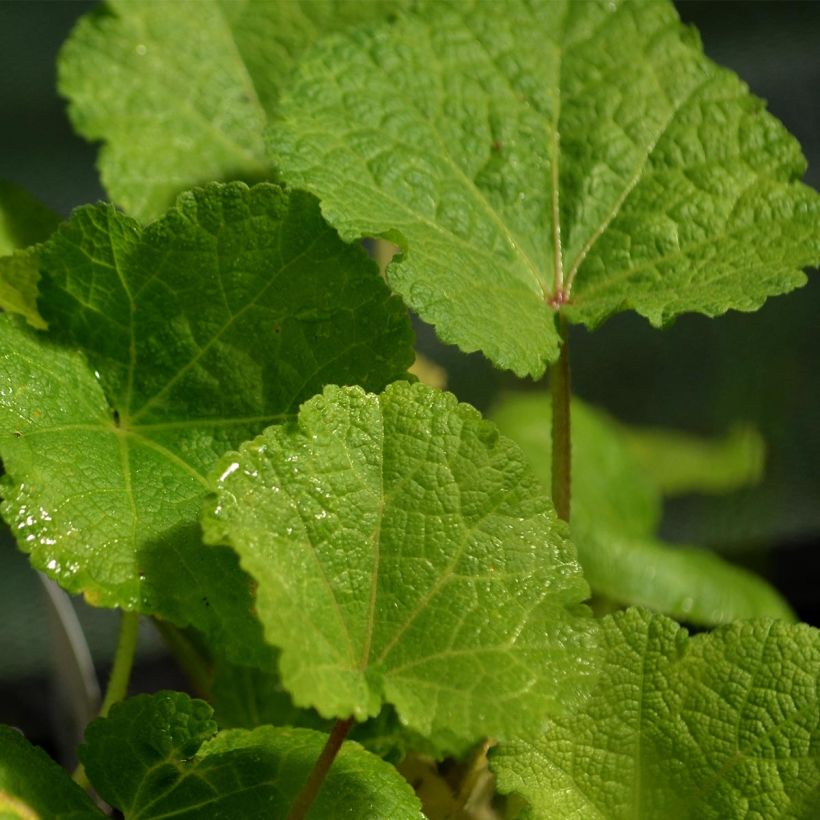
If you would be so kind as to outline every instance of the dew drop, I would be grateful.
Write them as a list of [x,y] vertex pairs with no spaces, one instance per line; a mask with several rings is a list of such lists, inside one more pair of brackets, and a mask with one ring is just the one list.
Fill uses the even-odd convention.
[[219,481],[222,482],[229,476],[237,470],[240,466],[238,462],[234,462],[229,465],[219,478]]

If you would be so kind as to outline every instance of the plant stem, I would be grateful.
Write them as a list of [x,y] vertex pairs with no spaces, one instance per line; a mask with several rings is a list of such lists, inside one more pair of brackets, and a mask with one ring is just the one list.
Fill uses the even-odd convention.
[[105,717],[112,706],[125,698],[129,681],[137,644],[139,621],[140,616],[138,612],[123,612],[122,617],[118,642],[113,665],[104,699],[100,711],[100,716]]
[[303,820],[317,795],[346,736],[354,723],[353,717],[343,720],[337,720],[320,755],[315,764],[306,782],[297,796],[287,816],[287,820]]
[[154,618],[153,622],[179,666],[187,678],[195,694],[204,699],[209,699],[211,686],[212,672],[208,662],[182,630],[164,621]]
[[560,313],[558,319],[561,344],[559,359],[551,368],[550,379],[550,387],[552,402],[552,461],[551,468],[552,488],[552,500],[559,518],[567,522],[570,520],[571,494],[571,441],[570,400],[570,376],[568,330],[568,323]]
[[[112,706],[122,700],[126,696],[137,644],[139,621],[141,615],[137,612],[122,612],[119,636],[113,664],[106,692],[99,713],[99,717],[105,717]],[[91,785],[85,773],[84,767],[81,762],[77,766],[72,775],[73,780],[87,791]]]

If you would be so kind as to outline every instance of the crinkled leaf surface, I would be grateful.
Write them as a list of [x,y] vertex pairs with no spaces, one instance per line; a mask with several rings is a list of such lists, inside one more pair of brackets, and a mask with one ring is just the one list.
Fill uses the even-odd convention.
[[[573,468],[572,531],[584,572],[594,591],[620,603],[645,605],[692,623],[710,625],[747,617],[767,616],[792,620],[794,616],[784,599],[764,580],[704,549],[663,543],[654,536],[661,518],[661,489],[674,473],[674,466],[659,475],[631,452],[630,431],[576,399],[572,408],[572,454]],[[492,413],[503,432],[521,445],[545,487],[551,486],[550,397],[544,394],[507,394]],[[702,439],[685,438],[696,446],[687,455],[685,469],[690,479],[697,474],[706,475],[715,462],[714,446]],[[654,432],[651,437],[641,437],[645,459],[667,463],[666,445],[671,439],[673,452],[683,444],[675,434]]]
[[[161,692],[154,695],[141,695],[113,707],[108,717],[93,722],[86,731],[86,743],[79,751],[90,780],[101,796],[124,813],[126,820],[168,817],[188,818],[245,817],[283,818],[323,748],[327,735],[311,730],[262,727],[253,731],[229,730],[218,733],[209,705],[177,692]],[[356,817],[390,820],[422,820],[419,804],[410,786],[392,767],[352,742],[344,743],[307,817],[314,819]]]
[[208,486],[205,476],[221,454],[297,408],[328,381],[365,384],[375,389],[400,376],[413,359],[411,332],[402,304],[388,290],[361,249],[343,244],[321,219],[314,199],[265,184],[251,189],[236,183],[210,186],[182,196],[175,210],[145,229],[107,205],[80,209],[45,247],[42,309],[52,328],[48,335],[31,333],[6,316],[0,324],[0,448],[5,470],[2,512],[34,564],[72,592],[83,592],[93,603],[158,614],[180,624],[191,623],[246,660],[252,660],[258,624],[250,616],[249,582],[230,550],[203,547],[197,518]]
[[381,234],[399,243],[406,252],[387,269],[390,283],[443,338],[467,351],[480,350],[499,366],[538,377],[558,353],[553,306],[561,305],[571,321],[593,326],[614,312],[632,307],[658,326],[685,310],[717,315],[729,309],[754,310],[768,297],[804,284],[803,267],[820,262],[820,197],[796,181],[806,169],[798,144],[739,80],[704,57],[696,33],[681,26],[671,3],[516,0],[493,2],[431,2],[418,16],[323,40],[304,57],[278,108],[283,120],[272,133],[272,152],[286,180],[319,195],[324,213],[346,238]]
[[378,712],[383,702],[394,704],[403,723],[426,735],[449,732],[463,739],[536,731],[545,713],[573,700],[594,667],[594,630],[582,601],[589,593],[564,530],[517,447],[467,405],[458,404],[453,396],[419,384],[395,383],[378,396],[356,388],[330,388],[303,406],[297,422],[273,428],[221,461],[214,476],[219,496],[203,520],[207,541],[232,545],[257,584],[257,607],[268,640],[282,649],[280,667],[283,682],[299,705],[310,705],[326,716],[365,718]]
[[0,181],[0,309],[22,315],[33,327],[44,328],[45,324],[37,309],[37,285],[39,277],[38,264],[38,248],[30,247],[47,239],[56,228],[59,221],[57,215],[20,187],[10,182]]
[[536,818],[605,818],[609,820],[729,820],[753,817],[772,819],[809,820],[815,817],[820,793],[820,710],[817,699],[820,676],[820,632],[807,626],[765,621],[740,622],[689,638],[681,627],[664,617],[630,609],[602,621],[607,651],[600,681],[590,699],[574,714],[554,720],[540,739],[533,743],[517,741],[499,748],[492,761],[502,792],[516,791],[528,798]]
[[55,762],[41,749],[30,744],[19,732],[8,726],[0,726],[0,816],[5,820],[38,820],[43,817],[52,820],[98,820],[104,816],[87,795],[71,778],[67,772]]
[[109,0],[103,8],[83,17],[63,49],[59,63],[59,89],[69,100],[69,114],[76,129],[86,138],[105,142],[98,160],[103,183],[113,200],[139,219],[156,217],[172,204],[178,192],[212,180],[272,178],[274,171],[265,150],[263,133],[278,98],[280,85],[299,53],[322,33],[383,15],[401,0],[197,0],[195,13],[188,2]]

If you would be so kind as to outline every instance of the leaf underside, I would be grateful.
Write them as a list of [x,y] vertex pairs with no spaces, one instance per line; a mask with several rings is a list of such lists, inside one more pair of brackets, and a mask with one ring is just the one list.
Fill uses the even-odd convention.
[[205,477],[221,454],[292,412],[329,380],[366,384],[375,389],[400,376],[412,361],[412,334],[401,301],[391,296],[361,248],[344,245],[322,221],[314,200],[303,194],[289,196],[276,186],[213,185],[185,195],[165,218],[144,229],[106,204],[80,209],[45,246],[42,255],[44,278],[41,308],[51,327],[49,335],[32,333],[9,317],[0,317],[0,451],[5,469],[2,512],[33,564],[72,592],[83,592],[92,603],[156,614],[179,624],[193,624],[242,661],[254,663],[256,650],[266,655],[252,611],[250,582],[230,550],[203,547],[197,517],[209,486]]
[[195,14],[187,3],[108,0],[104,8],[83,17],[65,44],[58,63],[60,92],[69,99],[68,113],[76,130],[87,139],[104,142],[98,160],[102,181],[111,198],[138,219],[155,218],[166,210],[181,191],[215,180],[241,179],[252,183],[276,176],[262,138],[278,99],[280,86],[301,51],[323,33],[382,16],[398,2],[385,0],[197,0]]
[[231,544],[257,585],[257,607],[268,641],[281,648],[281,680],[299,705],[312,706],[325,716],[364,718],[377,713],[385,701],[394,705],[403,723],[426,736],[450,735],[467,740],[536,731],[545,713],[575,700],[594,667],[594,630],[582,601],[589,593],[561,525],[517,448],[467,405],[459,405],[452,396],[418,384],[395,383],[379,396],[354,388],[330,388],[303,406],[297,422],[273,428],[221,461],[214,475],[218,498],[203,519],[208,542]]
[[704,57],[696,33],[682,26],[671,3],[512,0],[502,3],[460,1],[424,3],[419,15],[322,40],[300,60],[295,76],[282,98],[269,145],[285,180],[320,197],[324,214],[344,237],[388,236],[405,251],[387,270],[390,284],[445,340],[469,351],[480,350],[499,367],[538,377],[557,356],[559,341],[554,319],[559,306],[570,321],[594,326],[616,311],[633,308],[657,326],[688,310],[715,316],[730,309],[755,310],[768,297],[804,284],[802,268],[820,261],[820,197],[797,181],[806,168],[798,144],[735,76]]
[[[318,757],[328,736],[308,729],[261,727],[253,731],[233,730],[218,732],[209,705],[178,692],[161,692],[154,695],[140,695],[113,707],[109,717],[95,721],[88,727],[80,755],[92,784],[103,798],[123,812],[127,820],[169,817],[184,819],[226,817],[284,817]],[[307,817],[314,820],[356,817],[390,820],[423,820],[415,793],[392,767],[352,742],[344,743]]]
[[678,625],[664,617],[635,609],[602,620],[603,636],[607,649],[599,685],[580,711],[552,722],[542,737],[533,743],[518,741],[499,747],[492,760],[501,792],[519,792],[531,803],[534,818],[600,817],[609,820],[667,819],[728,820],[756,817],[808,820],[815,817],[820,784],[818,681],[820,674],[820,632],[813,628],[764,620],[734,623],[691,638]]
[[[667,465],[659,472],[646,468],[631,449],[636,440],[644,447],[643,458],[664,462],[667,446],[674,452],[682,446],[673,434],[656,432],[650,437],[626,429],[578,400],[574,400],[572,438],[573,497],[572,534],[584,572],[594,592],[620,604],[643,605],[695,624],[712,625],[737,619],[764,616],[793,620],[794,615],[781,595],[761,578],[743,568],[734,566],[707,549],[663,543],[656,535],[662,512],[661,488],[665,483],[680,486],[681,481],[697,483],[698,476],[712,489],[743,478],[756,477],[755,460],[749,465],[744,457],[728,463],[724,454],[700,440],[681,466]],[[546,488],[551,485],[550,397],[544,394],[507,394],[491,414],[503,432],[517,442],[529,458],[535,472]],[[714,476],[714,467],[722,469],[722,476]]]

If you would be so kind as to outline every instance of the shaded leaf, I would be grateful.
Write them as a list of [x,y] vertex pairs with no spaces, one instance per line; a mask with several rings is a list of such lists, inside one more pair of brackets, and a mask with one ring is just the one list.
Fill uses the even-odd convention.
[[203,517],[207,541],[232,545],[258,584],[257,606],[268,640],[281,648],[281,679],[298,705],[314,707],[325,716],[364,718],[378,713],[384,701],[394,705],[403,723],[426,736],[450,734],[466,740],[537,730],[544,713],[574,700],[594,667],[593,625],[581,603],[588,593],[566,535],[518,449],[472,408],[421,384],[395,383],[379,396],[354,388],[331,388],[302,406],[297,422],[273,428],[221,461],[214,475],[219,498]]
[[537,742],[516,741],[499,748],[491,760],[502,792],[516,791],[530,800],[535,818],[601,817],[610,820],[672,819],[723,820],[757,817],[809,820],[815,816],[820,785],[818,682],[820,674],[820,632],[805,625],[791,625],[765,620],[735,623],[691,638],[678,625],[664,617],[635,609],[602,620],[607,651],[600,682],[591,698],[574,714],[554,720]]
[[[572,445],[573,491],[572,533],[586,577],[595,592],[619,603],[645,605],[688,622],[710,625],[748,617],[767,616],[793,620],[793,614],[784,599],[761,578],[704,549],[664,543],[654,536],[661,521],[663,481],[669,482],[675,468],[649,470],[630,448],[632,432],[576,399],[572,406]],[[544,393],[506,395],[491,414],[503,432],[520,444],[545,488],[551,485],[550,397]],[[637,430],[633,435],[644,444],[644,459],[668,463],[669,455],[664,448],[671,440],[674,454],[683,444],[677,433],[654,433],[650,439]],[[698,446],[676,474],[681,477],[705,476],[716,457],[708,441],[692,439]],[[740,476],[745,468],[739,466],[734,476]],[[699,461],[699,451],[707,455]]]
[[5,820],[37,820],[41,817],[51,820],[91,820],[105,817],[85,792],[74,782],[66,771],[50,758],[41,748],[33,746],[18,732],[9,726],[0,726],[0,816]]
[[60,218],[52,211],[28,192],[13,183],[0,180],[0,256],[5,256],[17,250],[42,242],[47,239],[56,228]]
[[[222,728],[240,728],[251,729],[264,725],[298,727],[330,732],[334,721],[319,716],[316,710],[296,707],[291,697],[282,685],[281,677],[272,663],[267,669],[236,665],[223,660],[217,663],[210,694],[216,719]],[[359,743],[372,753],[392,762],[398,762],[410,751],[416,751],[440,758],[463,750],[460,745],[449,742],[438,748],[428,740],[402,726],[394,709],[386,705],[377,716],[352,727],[347,737]]]
[[256,662],[267,653],[251,610],[250,582],[230,550],[203,548],[197,517],[208,486],[205,476],[222,453],[288,414],[330,380],[380,387],[400,375],[412,360],[412,336],[403,307],[389,292],[360,248],[343,245],[321,219],[313,199],[264,184],[252,189],[237,183],[211,186],[182,196],[176,209],[146,230],[108,205],[80,209],[44,249],[43,311],[52,328],[49,336],[29,333],[7,317],[0,324],[0,447],[5,469],[2,512],[34,564],[72,592],[83,592],[93,604],[134,609],[197,627],[241,662]]
[[345,238],[381,235],[399,244],[405,252],[386,269],[389,282],[421,317],[435,326],[441,338],[469,352],[479,350],[498,366],[538,377],[557,356],[559,340],[554,320],[559,307],[571,321],[594,326],[616,311],[633,308],[658,326],[687,310],[714,316],[731,309],[756,310],[768,296],[790,291],[806,282],[801,268],[820,262],[820,197],[797,181],[806,168],[798,144],[735,76],[704,57],[696,33],[680,25],[672,3],[513,0],[506,2],[429,2],[418,16],[324,39],[304,56],[282,99],[270,142],[284,179],[321,197],[323,213]]
[[[108,718],[96,720],[86,730],[86,743],[79,751],[92,784],[107,801],[124,812],[126,820],[155,818],[284,817],[328,739],[323,733],[304,729],[278,729],[264,726],[253,731],[229,730],[218,733],[209,705],[177,692],[163,692],[138,696],[113,707]],[[307,817],[314,818],[370,817],[387,820],[422,819],[419,804],[410,787],[393,768],[352,742],[344,743]]]
[[48,238],[57,226],[59,220],[57,215],[20,187],[8,182],[0,181],[0,309],[22,315],[33,327],[44,328],[45,324],[37,309],[37,286],[39,278],[39,261],[38,248],[34,246]]
[[300,52],[322,33],[383,15],[400,0],[197,0],[195,14],[189,4],[176,2],[109,0],[103,8],[83,17],[64,46],[58,65],[60,92],[69,99],[69,115],[77,131],[90,140],[103,140],[99,163],[103,184],[113,200],[141,219],[156,217],[171,205],[179,192],[213,180],[241,179],[257,181],[275,176],[262,137],[278,99],[280,86]]

